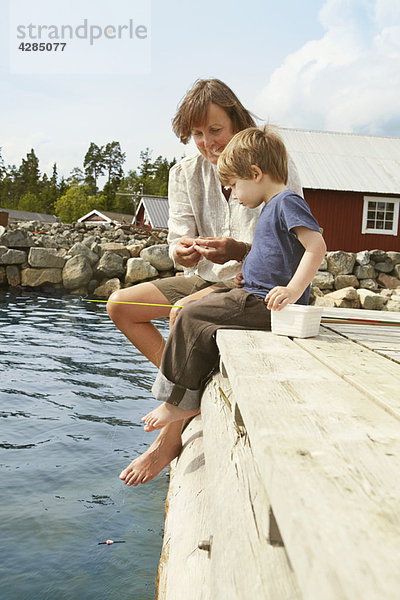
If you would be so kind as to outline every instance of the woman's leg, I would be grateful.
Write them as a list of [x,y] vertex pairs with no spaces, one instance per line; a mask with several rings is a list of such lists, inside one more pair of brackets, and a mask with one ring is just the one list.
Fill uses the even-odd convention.
[[115,292],[111,295],[107,304],[107,310],[110,317],[117,327],[140,352],[159,368],[165,344],[165,341],[158,329],[152,324],[151,320],[169,315],[171,308],[123,304],[117,302],[145,302],[157,304],[169,304],[168,300],[157,287],[150,282],[147,282]]

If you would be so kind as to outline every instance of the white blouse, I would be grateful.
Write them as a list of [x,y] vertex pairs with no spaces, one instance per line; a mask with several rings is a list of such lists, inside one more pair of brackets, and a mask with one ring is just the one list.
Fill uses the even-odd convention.
[[[171,168],[169,176],[169,232],[168,236],[169,250],[171,259],[178,240],[184,236],[197,237],[230,237],[238,241],[252,242],[256,223],[263,206],[252,209],[243,206],[236,200],[232,199],[232,195],[226,200],[221,188],[221,184],[218,179],[216,167],[201,155],[197,154],[183,159]],[[214,282],[232,279],[241,269],[241,263],[233,260],[222,265],[216,264],[202,257],[199,262],[196,269],[183,269],[188,274],[195,272],[206,280]],[[293,160],[289,158],[288,188],[302,196],[303,194],[297,170]]]

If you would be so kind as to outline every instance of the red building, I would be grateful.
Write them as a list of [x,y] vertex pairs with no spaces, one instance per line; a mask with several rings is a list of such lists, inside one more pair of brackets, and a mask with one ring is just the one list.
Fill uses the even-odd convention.
[[281,133],[290,155],[296,164],[304,191],[304,196],[323,230],[325,240],[329,251],[338,250],[353,252],[376,249],[400,251],[399,220],[400,190],[400,138],[396,138],[343,133],[310,131],[281,128]]

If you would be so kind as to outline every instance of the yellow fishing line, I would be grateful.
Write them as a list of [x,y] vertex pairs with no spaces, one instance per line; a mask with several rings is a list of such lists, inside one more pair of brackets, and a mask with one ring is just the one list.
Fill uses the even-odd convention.
[[117,301],[105,300],[101,300],[85,299],[88,301],[98,303],[108,303],[129,304],[134,305],[149,306],[160,307],[183,308],[183,306],[176,305],[160,304],[151,303],[137,302],[127,302]]

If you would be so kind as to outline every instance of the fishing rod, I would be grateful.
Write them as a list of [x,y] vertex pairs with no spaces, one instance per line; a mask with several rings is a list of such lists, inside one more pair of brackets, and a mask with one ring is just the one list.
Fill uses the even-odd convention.
[[180,305],[160,304],[156,303],[136,302],[121,301],[101,300],[96,300],[92,299],[82,298],[82,300],[85,300],[90,302],[99,303],[109,303],[126,304],[135,305],[146,306],[163,307],[178,308],[182,308],[184,307]]

